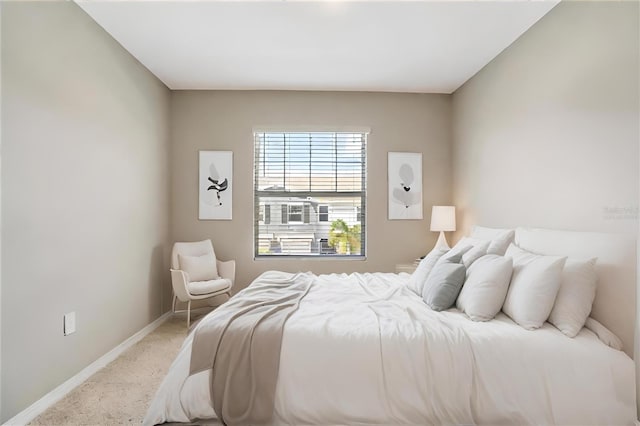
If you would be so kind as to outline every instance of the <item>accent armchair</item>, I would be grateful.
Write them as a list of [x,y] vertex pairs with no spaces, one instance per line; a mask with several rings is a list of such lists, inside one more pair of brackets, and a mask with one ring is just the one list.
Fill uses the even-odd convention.
[[[173,298],[172,309],[173,313],[187,312],[187,327],[190,327],[191,313],[191,301],[196,300],[201,300],[215,297],[224,294],[230,297],[230,291],[233,285],[235,277],[235,260],[223,261],[217,260],[215,254],[211,240],[204,240],[197,242],[177,242],[173,245],[171,260],[171,273],[173,292]],[[176,300],[187,303],[187,310],[176,310]]]

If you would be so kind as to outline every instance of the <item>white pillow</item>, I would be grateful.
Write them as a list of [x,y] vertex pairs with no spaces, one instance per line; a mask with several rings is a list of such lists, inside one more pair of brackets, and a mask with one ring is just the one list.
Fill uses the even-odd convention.
[[473,248],[470,246],[466,246],[464,247],[455,247],[449,250],[439,259],[437,263],[451,262],[452,263],[462,263],[463,256]]
[[218,274],[216,260],[212,253],[209,253],[201,256],[185,256],[178,253],[178,258],[180,269],[187,273],[190,281],[192,282],[213,280],[220,278]]
[[471,320],[478,321],[487,321],[493,319],[503,306],[511,278],[513,267],[511,258],[495,255],[485,255],[474,262],[467,272],[467,277],[456,303],[457,308],[468,315]]
[[440,258],[448,252],[448,250],[443,248],[435,248],[423,258],[416,269],[411,276],[408,283],[408,288],[421,297],[422,295],[424,285],[431,271]]
[[490,244],[487,250],[487,254],[491,254],[504,255],[509,245],[514,241],[515,235],[515,230],[509,229],[490,228],[479,226],[474,226],[471,236],[473,238],[490,241]]
[[567,257],[537,255],[521,249],[511,243],[504,256],[513,258],[513,272],[510,285],[503,308],[504,312],[523,328],[531,330],[539,328],[548,319],[554,304],[560,286],[562,271]]
[[472,248],[464,254],[462,258],[462,262],[467,269],[478,259],[486,254],[490,243],[489,241],[467,237],[463,237],[451,250],[459,250],[468,246]]
[[549,321],[566,335],[570,337],[575,337],[584,325],[586,320],[591,312],[596,293],[597,276],[595,269],[596,258],[585,261],[581,261],[573,259],[567,259],[562,274],[562,278],[560,288],[553,308],[549,317]]

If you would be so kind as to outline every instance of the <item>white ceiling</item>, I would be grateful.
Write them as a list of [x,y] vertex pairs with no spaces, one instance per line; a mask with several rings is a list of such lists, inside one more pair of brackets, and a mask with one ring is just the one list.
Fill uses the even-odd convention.
[[262,89],[380,91],[438,93],[452,93],[555,6],[558,1],[350,1],[99,1],[75,0],[79,5],[126,49],[171,89]]

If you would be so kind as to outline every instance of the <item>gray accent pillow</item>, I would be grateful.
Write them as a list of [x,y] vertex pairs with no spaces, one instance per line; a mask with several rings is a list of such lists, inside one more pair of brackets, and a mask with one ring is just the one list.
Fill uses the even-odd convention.
[[436,264],[442,256],[448,253],[448,250],[435,248],[421,260],[421,261],[408,282],[408,288],[415,292],[418,296],[422,296],[423,288],[428,276]]
[[422,296],[425,284],[429,275],[433,269],[440,261],[449,260],[455,263],[459,263],[462,261],[463,255],[473,248],[471,246],[460,248],[455,248],[450,250],[439,248],[434,248],[420,263],[412,275],[408,283],[408,288],[415,292],[418,296]]
[[460,261],[463,253],[458,256],[453,256],[448,259],[441,258],[430,273],[424,286],[422,296],[425,303],[435,311],[441,311],[451,308],[455,303],[464,282],[466,275],[466,267],[462,264],[451,261],[456,260]]

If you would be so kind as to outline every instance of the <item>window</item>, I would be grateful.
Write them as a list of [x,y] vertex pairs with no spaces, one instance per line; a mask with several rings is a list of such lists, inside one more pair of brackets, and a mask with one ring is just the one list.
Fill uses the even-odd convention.
[[260,204],[259,207],[258,218],[258,222],[262,224],[270,224],[270,205],[266,204]]
[[302,223],[303,219],[303,205],[301,204],[297,204],[291,205],[292,204],[288,205],[288,222],[291,223]]
[[318,218],[319,222],[328,222],[329,220],[329,206],[327,205],[320,205],[319,208],[319,216]]
[[365,257],[366,217],[366,133],[360,132],[256,132],[254,136],[255,181],[254,186],[256,217],[254,228],[256,257],[283,256],[318,256]]
[[270,221],[271,216],[271,212],[270,207],[272,207],[268,204],[267,204],[265,205],[264,206],[264,224],[270,224],[271,220]]

